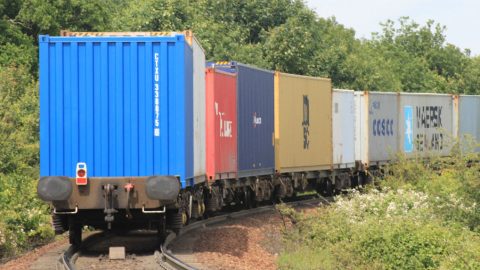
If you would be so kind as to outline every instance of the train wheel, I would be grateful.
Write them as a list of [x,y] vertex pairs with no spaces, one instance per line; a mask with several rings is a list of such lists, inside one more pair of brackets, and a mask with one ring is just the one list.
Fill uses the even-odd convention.
[[351,177],[351,188],[355,188],[359,186],[359,176],[357,175],[355,175]]
[[206,208],[204,201],[202,199],[201,206],[201,216],[203,216],[205,214]]
[[73,222],[73,220],[72,219],[69,223],[69,243],[72,245],[80,246],[82,241],[82,228],[81,224],[77,224]]
[[166,220],[169,229],[173,230],[177,235],[183,226],[183,211],[179,209],[177,209],[172,211],[167,212],[167,222]]
[[164,215],[162,215],[160,219],[159,226],[158,224],[157,237],[158,245],[161,245],[164,241],[166,237],[166,216]]
[[219,208],[218,198],[216,197],[212,194],[212,197],[207,200],[206,209],[207,213],[212,213],[219,209],[220,207]]
[[244,204],[246,209],[250,209],[254,207],[253,204],[254,199],[253,196],[253,192],[247,186],[244,191]]
[[184,211],[183,210],[181,214],[182,216],[182,227],[188,224],[188,216],[186,212]]
[[369,174],[365,172],[360,172],[358,178],[359,176],[359,184],[362,186],[367,185],[369,182]]
[[333,188],[334,188],[332,183],[330,179],[326,179],[324,182],[324,187],[323,191],[325,196],[332,196],[334,191]]
[[66,221],[62,216],[56,214],[52,214],[52,224],[54,228],[55,234],[58,235],[64,233],[68,228],[67,224],[63,222]]

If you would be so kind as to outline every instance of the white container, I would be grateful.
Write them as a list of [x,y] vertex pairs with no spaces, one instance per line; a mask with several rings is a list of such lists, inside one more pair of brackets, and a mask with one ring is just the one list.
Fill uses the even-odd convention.
[[354,90],[346,90],[334,89],[332,98],[333,138],[333,162],[334,168],[351,168],[355,167],[355,113]]
[[206,140],[205,117],[206,113],[205,102],[205,54],[203,49],[197,39],[193,36],[192,40],[193,58],[193,92],[194,100],[193,104],[194,136],[194,174],[196,181],[204,181],[206,174]]
[[368,96],[366,92],[360,91],[354,91],[355,115],[355,129],[354,133],[355,151],[354,153],[356,162],[362,167],[368,167]]

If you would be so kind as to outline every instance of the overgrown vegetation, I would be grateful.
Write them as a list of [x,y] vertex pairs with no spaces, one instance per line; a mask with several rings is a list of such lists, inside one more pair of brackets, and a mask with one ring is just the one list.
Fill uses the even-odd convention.
[[[339,195],[331,206],[318,209],[316,213],[308,215],[295,214],[295,226],[285,231],[286,250],[279,258],[280,269],[480,269],[480,167],[478,154],[463,154],[458,143],[452,151],[452,156],[447,158],[409,159],[402,155],[398,156],[397,162],[386,167],[383,179],[375,179],[375,185],[367,188],[361,192],[354,190],[345,195]],[[281,209],[288,216],[293,216],[290,209]]]
[[0,0],[0,258],[12,255],[33,244],[34,240],[44,241],[51,238],[51,232],[47,225],[49,209],[36,198],[34,188],[38,175],[39,158],[38,149],[38,59],[37,38],[39,34],[58,35],[61,29],[76,31],[163,31],[192,29],[201,41],[209,60],[234,60],[263,67],[287,72],[332,78],[335,87],[361,90],[470,93],[480,93],[480,57],[471,57],[469,52],[447,43],[443,27],[433,22],[421,26],[406,18],[402,18],[396,23],[388,21],[383,24],[383,31],[366,40],[356,39],[354,30],[345,27],[333,18],[320,18],[300,0],[148,0],[144,1],[122,0]]

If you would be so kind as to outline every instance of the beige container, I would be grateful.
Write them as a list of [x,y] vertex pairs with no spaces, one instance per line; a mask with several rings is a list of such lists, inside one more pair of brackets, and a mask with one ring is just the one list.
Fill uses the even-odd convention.
[[291,172],[324,170],[332,168],[332,87],[330,79],[302,76],[275,72],[275,90],[274,94],[275,104],[275,165],[277,172],[282,173]]

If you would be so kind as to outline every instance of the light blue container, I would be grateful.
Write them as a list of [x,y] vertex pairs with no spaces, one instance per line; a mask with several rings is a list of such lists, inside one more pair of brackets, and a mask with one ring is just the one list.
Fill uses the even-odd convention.
[[175,175],[180,177],[183,187],[193,176],[193,59],[192,50],[182,33],[169,36],[117,37],[57,37],[39,36],[40,65],[40,176],[62,176],[75,177],[76,163],[85,162],[87,166],[88,177],[116,177],[164,175]]
[[[459,134],[460,138],[467,135],[472,137],[476,142],[480,143],[480,96],[466,95],[460,95],[459,98]],[[475,150],[480,153],[480,147]]]

